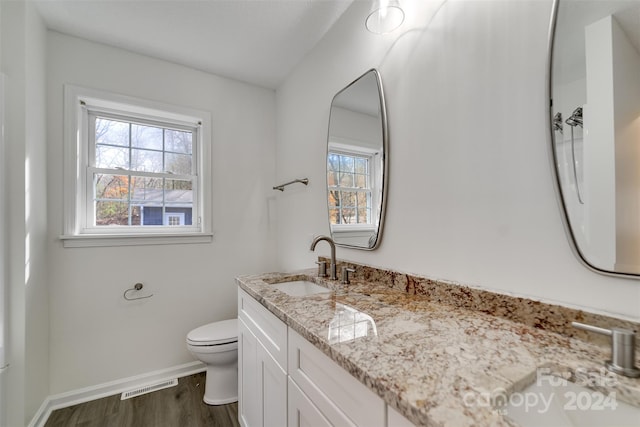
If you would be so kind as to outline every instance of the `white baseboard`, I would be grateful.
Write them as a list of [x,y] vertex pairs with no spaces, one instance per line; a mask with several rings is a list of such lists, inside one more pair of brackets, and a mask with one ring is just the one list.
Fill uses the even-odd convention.
[[168,380],[172,378],[178,378],[205,371],[206,367],[202,362],[196,361],[184,364],[165,369],[92,386],[59,394],[48,396],[38,410],[27,427],[43,427],[53,410],[59,409],[124,392],[130,389],[145,386],[160,381]]

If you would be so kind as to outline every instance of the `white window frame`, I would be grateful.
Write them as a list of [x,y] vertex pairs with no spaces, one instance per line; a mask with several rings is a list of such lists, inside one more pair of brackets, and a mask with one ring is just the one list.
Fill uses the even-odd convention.
[[379,167],[378,165],[380,154],[378,150],[364,146],[364,143],[341,138],[333,138],[329,144],[328,153],[334,153],[340,155],[355,156],[369,159],[369,190],[371,194],[371,207],[372,223],[348,224],[329,224],[333,233],[340,233],[372,231],[377,230],[377,218],[374,213],[375,207],[377,206],[379,190],[376,185],[378,181]]
[[[110,246],[185,243],[211,243],[213,236],[211,225],[211,116],[209,112],[182,107],[70,85],[64,85],[64,160],[65,164],[64,213],[64,232],[61,238],[65,247]],[[90,216],[93,211],[92,182],[88,172],[92,166],[91,155],[95,149],[90,142],[89,115],[98,112],[117,115],[146,122],[158,122],[162,124],[197,128],[192,152],[196,178],[193,191],[192,226],[169,227],[165,226],[139,226],[95,227]]]

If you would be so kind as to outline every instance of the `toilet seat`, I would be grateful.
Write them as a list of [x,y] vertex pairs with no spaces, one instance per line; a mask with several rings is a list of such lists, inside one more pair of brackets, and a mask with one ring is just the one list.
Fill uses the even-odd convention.
[[222,321],[210,323],[199,327],[189,332],[186,340],[188,344],[195,346],[214,346],[228,344],[237,342],[238,338],[238,328],[237,319],[230,319]]

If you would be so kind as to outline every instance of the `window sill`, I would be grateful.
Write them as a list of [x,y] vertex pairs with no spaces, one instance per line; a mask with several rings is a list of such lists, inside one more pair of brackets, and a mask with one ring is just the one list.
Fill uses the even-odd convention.
[[192,244],[205,243],[209,243],[213,241],[214,233],[163,233],[161,234],[139,234],[135,235],[131,234],[108,234],[104,235],[94,234],[70,235],[60,235],[64,248],[91,247],[139,246],[144,245]]
[[377,228],[369,225],[364,226],[350,225],[336,225],[334,224],[330,226],[332,233],[340,233],[363,232],[376,232]]

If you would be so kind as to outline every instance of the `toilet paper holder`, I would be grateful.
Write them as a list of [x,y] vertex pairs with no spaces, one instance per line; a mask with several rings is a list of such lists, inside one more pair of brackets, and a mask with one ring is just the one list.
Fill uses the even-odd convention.
[[129,294],[131,292],[135,292],[139,291],[143,289],[143,284],[139,282],[135,284],[133,288],[128,288],[130,289],[125,290],[123,296],[125,300],[130,301],[149,298],[153,296],[153,294],[148,295],[144,296],[130,297]]

